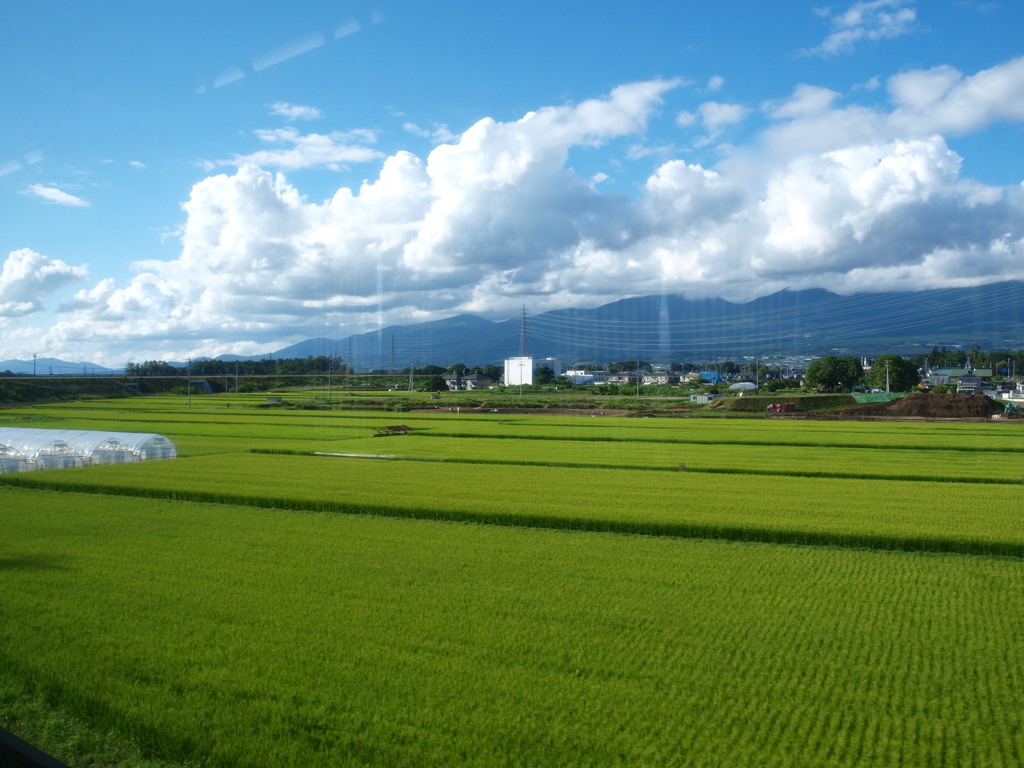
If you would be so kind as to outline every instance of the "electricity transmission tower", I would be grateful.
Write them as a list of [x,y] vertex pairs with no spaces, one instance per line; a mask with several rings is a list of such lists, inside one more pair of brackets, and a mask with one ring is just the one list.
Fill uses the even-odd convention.
[[526,307],[524,304],[521,310],[520,327],[519,357],[528,357],[527,336],[527,326],[528,312]]

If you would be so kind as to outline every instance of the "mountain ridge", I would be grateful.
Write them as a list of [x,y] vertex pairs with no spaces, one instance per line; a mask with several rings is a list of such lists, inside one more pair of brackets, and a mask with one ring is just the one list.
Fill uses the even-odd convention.
[[[526,317],[528,354],[538,357],[558,357],[564,363],[602,363],[637,358],[659,362],[720,359],[728,357],[808,357],[836,353],[874,356],[886,352],[909,354],[928,351],[934,346],[968,346],[975,343],[986,349],[1012,349],[1024,346],[1024,282],[1014,281],[975,287],[932,289],[916,292],[837,294],[822,289],[784,290],[740,304],[723,299],[688,299],[675,293],[625,298],[596,307],[556,309]],[[519,353],[520,321],[513,319],[492,321],[469,313],[423,323],[388,327],[335,339],[311,338],[262,355],[221,355],[214,359],[229,361],[333,355],[345,359],[359,371],[414,365],[464,363],[471,365],[498,363]],[[36,359],[36,372],[116,374],[121,371],[89,363],[71,363],[52,358]],[[0,360],[0,369],[22,374],[32,373],[32,360]]]

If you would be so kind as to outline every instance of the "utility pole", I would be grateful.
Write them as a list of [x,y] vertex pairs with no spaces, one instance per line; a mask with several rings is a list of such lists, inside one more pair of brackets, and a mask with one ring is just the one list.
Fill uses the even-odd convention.
[[346,376],[346,388],[350,390],[350,374],[352,370],[352,341],[350,336],[347,340],[347,345]]
[[192,364],[191,358],[188,358],[187,383],[188,408],[191,409],[191,362]]
[[638,399],[640,395],[640,366],[639,355],[637,352],[636,369],[636,395]]
[[333,350],[328,356],[328,391],[327,402],[330,403],[331,399],[331,367],[333,355]]
[[235,393],[237,397],[239,390],[239,364],[236,360],[236,372]]
[[413,365],[410,369],[408,391],[411,394],[414,390],[414,372],[416,367],[418,367],[418,355]]
[[890,362],[892,361],[886,360],[886,393],[890,393]]
[[393,373],[397,372],[396,366],[395,345],[395,339],[394,334],[391,334],[390,339],[390,356],[388,372]]

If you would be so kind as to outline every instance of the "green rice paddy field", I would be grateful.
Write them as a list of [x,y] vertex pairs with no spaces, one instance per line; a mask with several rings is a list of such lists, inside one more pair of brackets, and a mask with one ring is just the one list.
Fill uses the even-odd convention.
[[[45,696],[53,706],[138,745],[154,764],[240,766],[608,765],[759,766],[1022,766],[1024,760],[1024,427],[1016,424],[811,422],[339,411],[259,410],[245,397],[208,399],[189,411],[181,398],[59,404],[0,412],[0,425],[161,432],[179,445],[179,460],[0,475],[0,679]],[[401,423],[413,428],[408,435],[373,438],[374,427]]]

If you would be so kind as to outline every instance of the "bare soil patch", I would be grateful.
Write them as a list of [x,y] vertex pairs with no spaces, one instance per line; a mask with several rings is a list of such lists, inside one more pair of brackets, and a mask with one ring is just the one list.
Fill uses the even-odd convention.
[[901,419],[972,419],[989,420],[992,415],[1003,413],[1004,406],[984,395],[949,394],[933,393],[913,393],[904,398],[881,404],[872,404],[849,409],[844,411],[819,414],[818,418],[845,419],[869,419],[878,418]]

